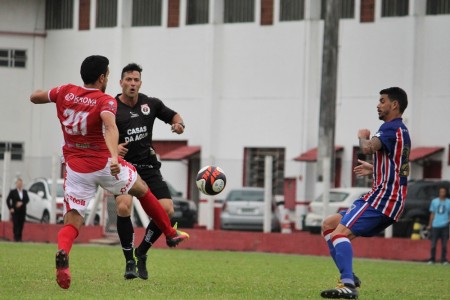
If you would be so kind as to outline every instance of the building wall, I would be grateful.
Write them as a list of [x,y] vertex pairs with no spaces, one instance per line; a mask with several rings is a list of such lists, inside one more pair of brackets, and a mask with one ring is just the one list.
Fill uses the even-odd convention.
[[[78,30],[78,0],[75,4],[73,29],[44,31],[45,0],[19,1],[8,0],[0,2],[0,47],[25,48],[29,55],[26,69],[0,68],[1,81],[0,88],[4,93],[0,115],[0,140],[24,141],[27,159],[21,171],[29,177],[50,176],[49,160],[60,148],[62,138],[53,105],[35,106],[28,102],[29,93],[38,88],[47,89],[68,82],[82,84],[78,69],[85,56],[102,53],[110,59],[110,77],[107,92],[114,95],[120,92],[119,80],[122,67],[129,62],[137,62],[144,67],[142,92],[160,98],[170,107],[181,113],[186,123],[186,133],[180,136],[173,135],[168,125],[157,122],[153,138],[163,140],[188,140],[190,145],[202,145],[202,165],[213,163],[220,165],[228,174],[228,187],[241,186],[244,147],[284,147],[286,151],[286,177],[298,177],[297,199],[310,201],[317,193],[314,163],[294,162],[292,158],[317,145],[323,30],[323,21],[317,19],[321,1],[306,0],[306,21],[278,22],[279,2],[275,1],[274,25],[260,26],[260,1],[256,1],[256,21],[251,23],[221,24],[220,19],[220,1],[210,1],[210,25],[185,25],[186,1],[182,1],[179,27],[167,27],[167,0],[164,1],[163,27],[130,27],[130,1],[119,0],[119,20],[116,28],[95,28],[95,1],[91,1],[90,30]],[[342,186],[351,186],[352,148],[357,145],[356,133],[359,128],[368,128],[374,133],[381,124],[376,113],[379,89],[399,85],[408,92],[410,103],[404,116],[411,133],[414,146],[445,146],[446,150],[434,158],[443,160],[443,178],[449,178],[447,137],[443,137],[440,128],[447,128],[450,123],[448,116],[450,92],[448,81],[450,77],[450,37],[446,31],[450,26],[450,15],[424,16],[422,7],[412,0],[410,17],[380,18],[381,1],[377,1],[374,22],[359,22],[360,1],[356,0],[355,19],[343,19],[340,23],[336,137],[336,144],[343,146]],[[178,169],[185,170],[183,162],[174,162],[162,172],[181,191],[186,192],[186,186],[177,185]],[[421,175],[420,167],[413,163],[413,175],[417,178]],[[11,34],[11,32],[45,33],[45,36]]]

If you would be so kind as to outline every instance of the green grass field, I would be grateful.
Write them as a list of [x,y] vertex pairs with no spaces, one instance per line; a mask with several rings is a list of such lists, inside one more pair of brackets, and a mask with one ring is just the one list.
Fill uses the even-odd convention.
[[[56,245],[50,244],[16,243],[0,242],[0,299],[320,299],[320,290],[334,287],[339,274],[329,257],[320,257],[258,253],[183,250],[173,249],[152,249],[148,262],[150,277],[147,281],[139,279],[125,281],[123,277],[124,261],[120,246],[74,245],[70,257],[72,284],[69,290],[62,290],[55,281],[54,258]],[[446,266],[415,263],[356,259],[354,263],[356,272],[363,282],[360,291],[360,299],[450,299],[450,267]]]

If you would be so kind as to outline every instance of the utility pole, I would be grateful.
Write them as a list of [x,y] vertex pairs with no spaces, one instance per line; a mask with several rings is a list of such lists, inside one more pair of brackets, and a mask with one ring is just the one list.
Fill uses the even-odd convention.
[[[337,75],[338,61],[339,22],[340,16],[341,0],[325,0],[326,5],[324,22],[324,31],[321,84],[320,105],[319,132],[318,154],[317,167],[318,181],[322,181],[328,177],[334,186],[335,146],[335,130],[336,108]],[[329,163],[324,163],[324,159],[329,159]],[[327,165],[327,169],[324,169],[324,165]],[[324,174],[324,172],[329,172],[329,174]],[[330,183],[324,183],[327,185]]]
[[319,130],[318,159],[317,161],[318,181],[323,181],[323,220],[328,216],[328,209],[331,183],[334,188],[335,175],[334,177],[335,169],[335,133],[337,77],[338,53],[338,39],[341,0],[326,0],[324,27],[323,53],[322,64],[322,79],[321,84],[320,107]]

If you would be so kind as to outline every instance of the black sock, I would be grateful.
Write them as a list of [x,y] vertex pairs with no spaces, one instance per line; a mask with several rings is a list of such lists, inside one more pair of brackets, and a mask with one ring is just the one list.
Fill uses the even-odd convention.
[[156,240],[162,235],[162,232],[156,224],[152,221],[151,220],[148,226],[147,225],[146,232],[144,238],[141,243],[138,247],[136,252],[140,255],[145,255],[151,247]]
[[117,230],[122,247],[122,248],[126,261],[133,260],[134,258],[133,251],[134,231],[130,217],[123,217],[117,216]]

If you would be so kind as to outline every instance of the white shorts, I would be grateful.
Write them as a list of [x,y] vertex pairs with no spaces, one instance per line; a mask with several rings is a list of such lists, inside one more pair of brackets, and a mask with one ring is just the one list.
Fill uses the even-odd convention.
[[68,164],[66,166],[66,174],[64,186],[65,193],[64,202],[64,207],[63,211],[64,215],[69,211],[73,209],[77,210],[80,215],[84,218],[86,209],[95,196],[98,186],[100,186],[115,195],[127,194],[136,181],[137,179],[137,172],[134,166],[123,160],[120,161],[121,169],[120,173],[114,177],[110,173],[110,160],[108,160],[106,166],[101,170],[90,173],[79,173],[72,170]]

